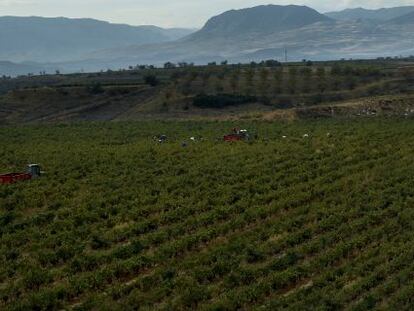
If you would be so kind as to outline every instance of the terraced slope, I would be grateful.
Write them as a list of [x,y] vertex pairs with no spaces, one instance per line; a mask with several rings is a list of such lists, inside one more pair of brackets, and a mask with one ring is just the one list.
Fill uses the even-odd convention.
[[[0,151],[1,170],[18,170],[27,162],[40,162],[47,173],[42,179],[0,188],[0,310],[54,310],[65,309],[88,310],[284,310],[346,309],[363,310],[372,307],[409,310],[412,306],[414,244],[414,165],[412,160],[414,124],[409,120],[375,119],[360,121],[329,121],[286,123],[251,123],[237,124],[213,122],[108,123],[0,128],[0,140],[9,142]],[[250,143],[227,144],[214,140],[236,125],[257,131],[260,140]],[[156,144],[150,137],[165,132],[171,139],[165,144]],[[205,139],[182,148],[181,142],[199,134]]]

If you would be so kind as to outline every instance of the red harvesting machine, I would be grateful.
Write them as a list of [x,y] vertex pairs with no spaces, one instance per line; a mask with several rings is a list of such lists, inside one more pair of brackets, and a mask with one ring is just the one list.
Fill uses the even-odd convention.
[[27,168],[27,172],[23,173],[11,173],[0,175],[0,184],[12,184],[20,181],[24,181],[40,177],[41,173],[40,168],[40,166],[36,164],[29,164]]
[[229,142],[234,142],[238,141],[249,140],[249,135],[247,130],[242,130],[235,128],[232,131],[232,133],[224,136],[224,141]]

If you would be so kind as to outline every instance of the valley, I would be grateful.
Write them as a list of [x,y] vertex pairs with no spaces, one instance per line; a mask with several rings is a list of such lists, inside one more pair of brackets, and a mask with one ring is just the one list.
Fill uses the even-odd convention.
[[[307,6],[261,5],[223,12],[209,19],[200,29],[119,25],[88,18],[0,17],[0,310],[9,311],[160,311],[413,310],[414,272],[414,135],[414,6],[374,9],[353,8],[323,14]],[[94,9],[139,18],[147,8],[166,23],[177,18],[180,7],[174,0],[174,12],[156,9],[159,2],[124,2],[107,0]],[[93,3],[69,3],[81,17]],[[32,6],[35,1],[19,1],[19,7]],[[5,5],[15,9],[16,2],[9,0]]]

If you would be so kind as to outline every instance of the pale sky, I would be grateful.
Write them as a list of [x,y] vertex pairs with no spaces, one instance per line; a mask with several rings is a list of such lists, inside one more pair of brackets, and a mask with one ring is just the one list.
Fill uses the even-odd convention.
[[184,27],[199,28],[211,17],[228,10],[250,7],[265,4],[295,4],[306,5],[316,9],[321,12],[358,7],[372,8],[389,7],[405,5],[414,5],[414,0],[298,0],[192,0],[0,0],[0,16],[8,15],[23,16],[44,16],[51,17],[62,16],[75,18],[80,17],[87,17],[119,23],[125,23],[133,25],[155,25],[163,27]]

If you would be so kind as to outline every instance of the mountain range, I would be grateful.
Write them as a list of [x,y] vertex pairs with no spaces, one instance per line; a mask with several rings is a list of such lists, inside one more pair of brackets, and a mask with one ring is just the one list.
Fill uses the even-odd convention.
[[389,23],[403,25],[413,24],[414,22],[414,11],[407,14],[400,16],[389,21]]
[[90,19],[47,18],[39,17],[16,17],[6,16],[0,18],[0,42],[8,42],[0,46],[0,59],[17,62],[27,61],[42,62],[62,62],[77,59],[82,59],[86,54],[96,50],[110,48],[121,48],[133,44],[145,44],[166,42],[175,40],[190,34],[194,30],[186,29],[165,29],[153,26],[133,26],[111,23]]
[[380,21],[388,21],[402,16],[414,11],[414,6],[401,6],[403,7],[387,8],[383,8],[375,10],[371,10],[362,8],[347,9],[342,11],[336,12],[330,12],[324,14],[331,18],[338,20],[359,20],[357,19]]
[[[23,65],[50,70],[58,69],[64,72],[87,71],[95,71],[109,68],[116,69],[138,64],[151,64],[160,65],[167,61],[204,63],[225,60],[232,62],[256,61],[270,58],[283,60],[287,49],[289,60],[299,60],[303,59],[322,60],[344,58],[369,58],[383,56],[410,55],[414,54],[414,7],[401,7],[377,10],[353,9],[322,14],[309,7],[292,5],[284,6],[268,5],[244,9],[227,11],[208,20],[204,27],[197,31],[189,29],[164,29],[153,26],[133,26],[113,24],[89,19],[0,17],[0,41],[9,43],[0,47],[0,60],[8,61],[9,75],[12,70],[10,61],[24,64],[13,64],[21,70]],[[3,69],[0,62],[0,75]]]

